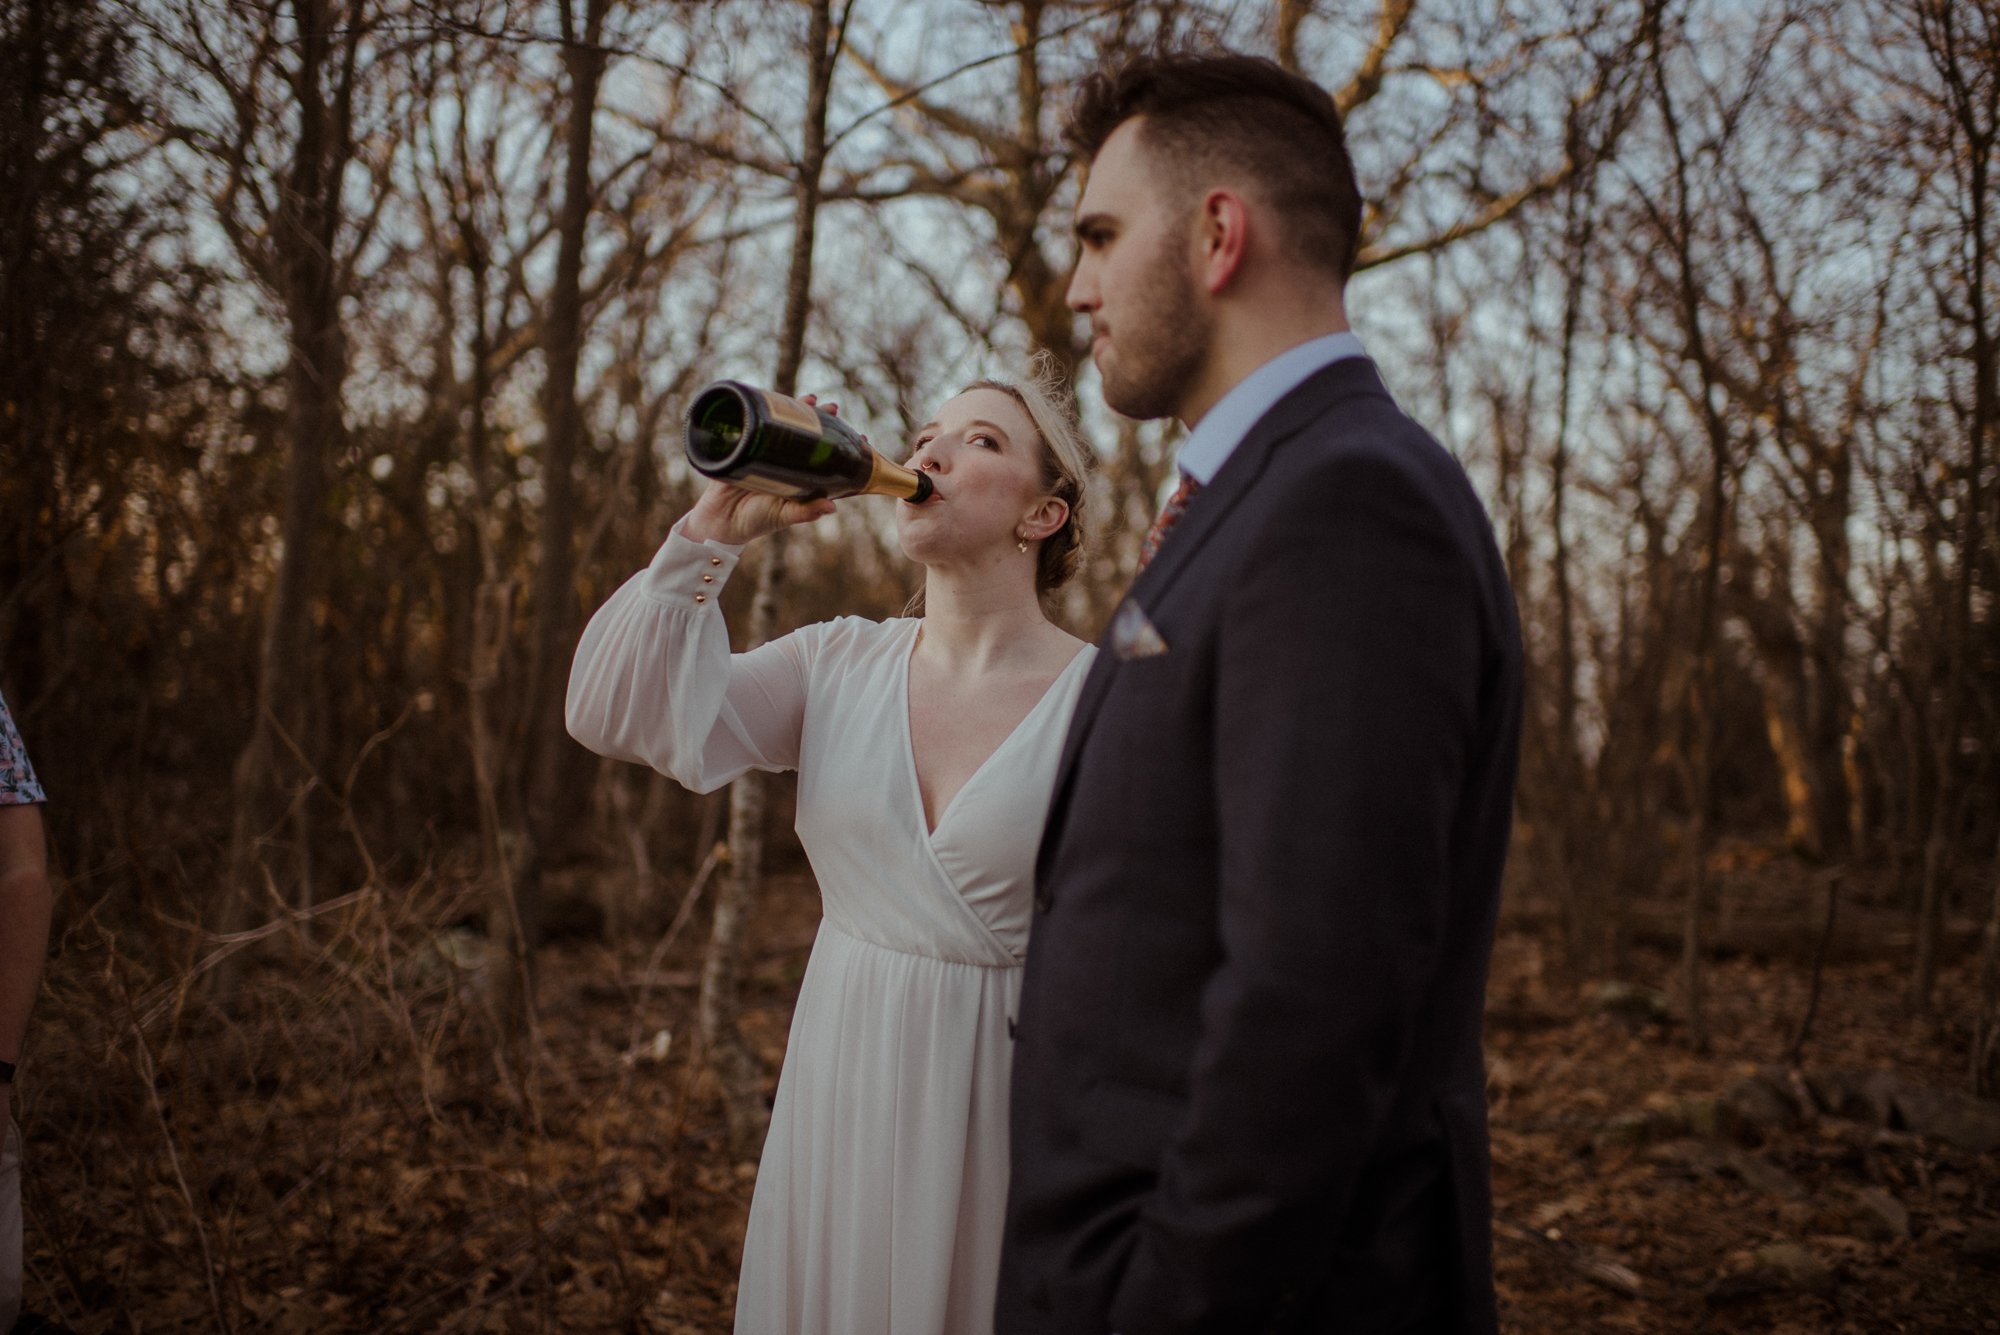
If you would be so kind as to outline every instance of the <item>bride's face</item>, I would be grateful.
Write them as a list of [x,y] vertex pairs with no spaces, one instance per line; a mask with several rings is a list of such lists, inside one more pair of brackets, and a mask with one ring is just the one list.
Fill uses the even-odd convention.
[[1010,395],[990,388],[975,388],[950,399],[915,436],[906,464],[930,474],[936,491],[923,505],[897,504],[897,524],[902,547],[907,557],[924,565],[984,565],[1011,560],[1032,571],[1034,544],[1022,555],[1018,545],[1024,533],[1035,539],[1045,525],[1048,500],[1042,483],[1043,445],[1026,411]]

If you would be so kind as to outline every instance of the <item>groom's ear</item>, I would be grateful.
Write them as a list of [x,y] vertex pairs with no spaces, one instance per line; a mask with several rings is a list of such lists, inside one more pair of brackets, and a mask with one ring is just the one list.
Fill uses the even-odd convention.
[[1224,188],[1213,188],[1205,195],[1197,212],[1195,274],[1204,291],[1213,296],[1222,292],[1238,275],[1249,245],[1252,215],[1240,192]]

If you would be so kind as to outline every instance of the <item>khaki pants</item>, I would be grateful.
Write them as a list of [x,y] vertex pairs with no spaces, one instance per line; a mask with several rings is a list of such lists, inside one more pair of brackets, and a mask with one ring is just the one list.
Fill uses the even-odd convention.
[[18,1127],[8,1118],[0,1142],[0,1335],[12,1329],[20,1311],[23,1287],[23,1231],[20,1188],[21,1141]]

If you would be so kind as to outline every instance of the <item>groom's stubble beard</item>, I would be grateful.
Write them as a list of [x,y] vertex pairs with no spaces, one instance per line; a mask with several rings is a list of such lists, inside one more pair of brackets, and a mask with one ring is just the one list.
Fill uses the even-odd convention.
[[1104,398],[1110,408],[1129,419],[1146,420],[1178,415],[1183,399],[1209,355],[1213,322],[1198,302],[1190,260],[1184,250],[1186,229],[1174,228],[1162,235],[1158,252],[1145,267],[1146,284],[1121,320],[1108,365],[1101,359],[1098,364]]

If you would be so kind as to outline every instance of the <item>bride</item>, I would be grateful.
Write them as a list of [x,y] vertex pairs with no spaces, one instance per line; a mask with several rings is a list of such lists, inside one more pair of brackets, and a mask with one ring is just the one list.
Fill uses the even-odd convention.
[[948,401],[916,436],[907,463],[931,475],[936,492],[923,504],[896,503],[900,547],[925,570],[923,615],[877,622],[851,616],[813,625],[734,656],[717,598],[748,541],[832,513],[833,502],[790,502],[715,481],[670,532],[657,555],[596,613],[582,637],[569,683],[566,720],[574,737],[602,755],[651,765],[697,791],[712,791],[750,769],[799,771],[797,829],[820,886],[824,913],[800,992],[749,1217],[735,1319],[737,1335],[984,1335],[991,1330],[1007,1181],[1010,1038],[1030,924],[1034,857],[1069,717],[1094,650],[1048,621],[1042,600],[1079,566],[1086,452],[1054,391],[1037,382],[979,381]]

